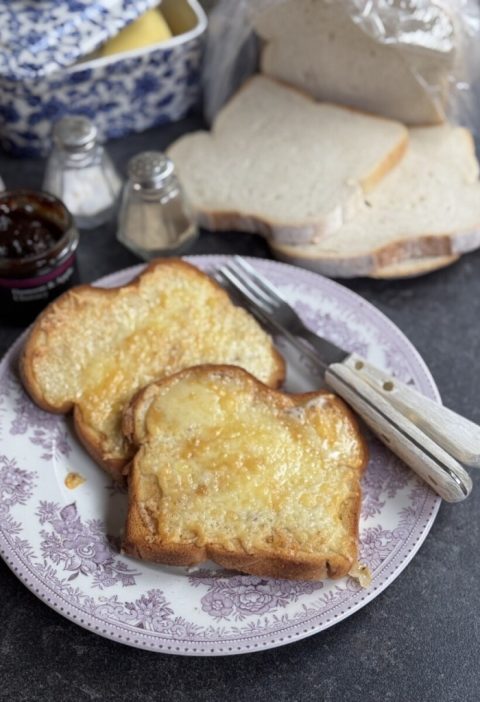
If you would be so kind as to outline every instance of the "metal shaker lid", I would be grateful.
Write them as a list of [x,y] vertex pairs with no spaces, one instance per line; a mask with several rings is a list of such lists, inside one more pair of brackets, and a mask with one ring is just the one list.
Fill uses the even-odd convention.
[[130,160],[128,166],[128,174],[133,184],[142,189],[155,189],[161,187],[164,183],[174,172],[174,167],[173,163],[164,153],[157,151],[147,151],[137,155]]
[[93,147],[97,138],[97,129],[94,123],[86,117],[82,116],[65,116],[55,123],[53,130],[53,138],[56,144],[68,150],[75,151],[86,151]]

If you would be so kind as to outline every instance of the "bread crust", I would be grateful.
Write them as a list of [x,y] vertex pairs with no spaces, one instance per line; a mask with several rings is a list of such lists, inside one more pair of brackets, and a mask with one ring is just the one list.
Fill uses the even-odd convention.
[[451,265],[458,261],[461,256],[455,255],[450,256],[441,256],[427,257],[409,260],[377,269],[371,274],[371,278],[387,280],[402,278],[410,278],[428,274],[436,271]]
[[131,461],[130,451],[126,459],[110,458],[103,447],[104,445],[105,435],[94,431],[83,419],[80,406],[76,404],[73,409],[73,418],[75,431],[79,439],[84,447],[98,465],[102,467],[115,481],[126,484],[126,476],[128,473],[128,467]]
[[[301,247],[282,245],[269,240],[269,243],[276,257],[283,261],[304,267],[327,276],[345,278],[363,276],[378,278],[392,278],[409,277],[433,271],[449,265],[457,261],[460,255],[476,249],[480,244],[480,221],[478,227],[466,232],[454,232],[442,234],[428,234],[412,238],[398,239],[367,253],[349,256],[314,254],[302,254]],[[398,266],[397,273],[394,266]]]
[[408,133],[406,130],[403,140],[399,142],[396,148],[387,155],[385,159],[374,168],[371,173],[360,181],[363,191],[366,193],[370,192],[403,158],[407,149],[409,141]]
[[[331,277],[346,278],[362,276],[384,279],[418,276],[445,267],[457,261],[460,255],[477,249],[480,245],[480,221],[474,226],[466,230],[424,233],[415,237],[398,235],[396,239],[382,246],[374,247],[369,251],[351,255],[320,252],[316,253],[313,245],[307,252],[301,245],[288,245],[270,239],[269,243],[277,258]],[[465,128],[457,129],[469,151],[475,158],[475,144],[472,133]]]
[[[123,286],[112,288],[102,288],[91,285],[76,286],[60,296],[41,313],[30,330],[19,360],[20,375],[24,386],[33,401],[41,408],[52,413],[61,414],[73,413],[74,424],[77,435],[86,449],[96,462],[116,480],[122,482],[131,459],[130,453],[124,459],[109,456],[104,447],[105,436],[95,430],[84,421],[78,403],[67,402],[57,405],[53,405],[47,401],[34,373],[33,364],[36,354],[41,353],[42,339],[47,339],[49,330],[55,323],[56,312],[71,300],[89,293],[115,298],[119,290],[139,287],[142,279],[157,268],[173,268],[186,270],[191,275],[201,277],[203,281],[206,275],[193,265],[181,259],[171,258],[152,261],[131,281]],[[285,360],[271,343],[271,349],[273,370],[269,382],[275,387],[279,387],[285,379]],[[214,280],[209,278],[211,285],[223,296],[229,299],[225,290]]]
[[362,475],[368,463],[368,448],[355,416],[349,407],[339,398],[326,390],[288,395],[279,391],[268,388],[247,372],[234,366],[223,365],[219,366],[203,365],[181,371],[138,392],[124,413],[123,430],[128,439],[138,449],[133,459],[134,466],[129,475],[129,505],[123,544],[124,552],[136,558],[174,566],[191,566],[209,559],[228,569],[265,577],[305,580],[316,580],[344,577],[355,564],[357,555],[358,533],[361,504],[361,488],[359,483],[354,493],[349,496],[341,520],[346,520],[346,528],[355,546],[355,553],[351,558],[327,549],[325,553],[273,553],[262,548],[250,553],[243,548],[227,549],[223,544],[209,543],[201,546],[191,543],[160,542],[151,532],[140,510],[140,467],[143,449],[137,431],[135,419],[145,398],[146,393],[151,393],[153,400],[152,388],[160,387],[190,374],[213,371],[224,376],[238,377],[239,373],[248,376],[260,393],[268,392],[269,396],[281,406],[300,405],[321,396],[327,396],[342,412],[348,419],[360,448],[362,461],[358,469],[358,478]]
[[[279,221],[274,219],[267,220],[255,215],[246,215],[237,211],[208,211],[196,207],[196,214],[199,225],[207,230],[218,231],[237,230],[250,233],[256,233],[277,242],[280,247],[283,242],[293,241],[298,244],[316,241],[337,231],[342,222],[343,216],[341,207],[331,214],[328,222],[301,222],[287,226]],[[406,132],[404,138],[397,146],[373,171],[359,182],[365,193],[371,191],[402,159],[408,146],[408,133]],[[358,111],[351,108],[344,107],[353,111]]]
[[[32,364],[41,335],[48,336],[48,321],[67,300],[92,291],[96,294],[100,294],[110,297],[115,297],[122,288],[139,288],[142,278],[149,273],[159,267],[175,266],[187,269],[194,275],[204,276],[195,266],[179,258],[158,259],[151,262],[136,276],[125,285],[111,288],[105,288],[87,284],[76,285],[58,297],[41,312],[32,326],[20,356],[19,365],[20,375],[25,388],[36,404],[43,409],[52,413],[65,414],[71,411],[74,403],[64,403],[58,406],[52,405],[46,400],[33,372]],[[219,284],[210,278],[213,285],[226,294]]]

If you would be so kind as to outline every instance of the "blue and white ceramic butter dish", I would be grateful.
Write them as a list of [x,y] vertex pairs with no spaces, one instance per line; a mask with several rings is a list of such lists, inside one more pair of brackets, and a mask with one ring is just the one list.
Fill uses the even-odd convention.
[[159,0],[0,0],[0,140],[3,148],[18,155],[43,155],[50,149],[52,124],[66,114],[85,115],[94,120],[101,138],[106,139],[145,129],[154,125],[180,119],[198,99],[200,90],[200,70],[207,19],[197,0],[163,0],[161,7],[164,18],[173,29],[173,37],[157,44],[123,53],[85,61],[89,54],[148,9],[160,5]]

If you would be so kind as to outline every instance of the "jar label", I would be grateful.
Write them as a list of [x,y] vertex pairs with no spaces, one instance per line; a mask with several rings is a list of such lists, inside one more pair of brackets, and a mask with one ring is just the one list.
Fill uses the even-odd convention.
[[56,297],[67,290],[73,284],[77,283],[76,257],[74,253],[53,270],[42,276],[32,278],[18,279],[0,278],[0,311],[13,320],[23,321],[22,311],[30,317],[34,316],[47,304]]
[[0,287],[15,289],[23,289],[42,288],[44,285],[46,290],[51,289],[57,285],[62,284],[73,274],[73,265],[75,261],[75,253],[60,265],[42,276],[30,278],[0,278]]

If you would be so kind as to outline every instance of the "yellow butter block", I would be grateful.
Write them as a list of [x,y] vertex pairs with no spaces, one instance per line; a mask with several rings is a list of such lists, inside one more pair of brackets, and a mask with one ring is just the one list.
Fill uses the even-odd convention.
[[99,50],[98,55],[102,57],[125,52],[137,49],[168,40],[172,35],[169,27],[159,9],[153,9],[148,11],[139,18],[126,27],[116,36],[111,39]]

